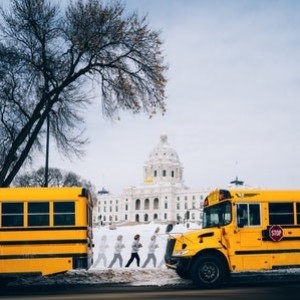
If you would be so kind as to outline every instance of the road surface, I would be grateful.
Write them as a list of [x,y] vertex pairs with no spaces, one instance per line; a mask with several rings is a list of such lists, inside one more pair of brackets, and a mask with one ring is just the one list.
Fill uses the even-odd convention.
[[139,300],[143,299],[148,300],[156,299],[163,300],[167,299],[178,300],[192,299],[229,300],[245,300],[249,299],[254,300],[267,300],[300,299],[300,279],[297,277],[288,277],[269,280],[261,280],[257,277],[233,278],[231,282],[217,289],[211,290],[206,290],[196,289],[192,284],[184,284],[169,286],[134,286],[126,284],[65,284],[51,285],[9,286],[5,288],[1,288],[0,295],[0,299],[21,300],[19,299],[67,300],[74,300],[79,299],[83,300],[102,299],[120,299]]

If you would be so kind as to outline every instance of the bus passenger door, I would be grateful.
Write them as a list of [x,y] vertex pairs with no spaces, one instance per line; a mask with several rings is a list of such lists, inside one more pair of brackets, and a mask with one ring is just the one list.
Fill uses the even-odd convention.
[[261,269],[264,262],[264,257],[260,253],[261,248],[262,244],[262,234],[261,207],[259,203],[237,203],[235,207],[236,207],[236,217],[235,244],[235,254],[238,259],[241,263],[241,270],[252,270]]

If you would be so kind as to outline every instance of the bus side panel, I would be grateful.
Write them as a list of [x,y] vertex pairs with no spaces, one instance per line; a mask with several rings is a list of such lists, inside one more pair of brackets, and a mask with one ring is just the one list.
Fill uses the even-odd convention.
[[[88,223],[88,209],[90,209],[91,199],[86,198],[82,192],[82,188],[8,188],[4,189],[0,189],[0,275],[4,276],[7,274],[36,274],[47,275],[64,272],[74,269],[79,268],[87,269],[91,266],[93,254],[92,249],[92,229]],[[24,207],[23,226],[9,226],[3,227],[1,216],[2,201],[6,203],[23,203]],[[36,202],[48,202],[50,208],[48,213],[50,221],[48,226],[28,226],[27,218],[28,210],[28,203]],[[55,226],[53,204],[55,202],[73,202],[75,205],[75,211],[67,211],[66,214],[73,215],[71,219],[75,220],[75,224],[71,222],[66,224]],[[57,214],[65,214],[64,207],[60,206]],[[67,217],[62,220],[68,220]]]

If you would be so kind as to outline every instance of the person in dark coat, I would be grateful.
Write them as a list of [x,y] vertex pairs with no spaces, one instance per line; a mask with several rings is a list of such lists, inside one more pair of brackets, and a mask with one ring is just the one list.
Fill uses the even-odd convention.
[[136,260],[137,265],[139,268],[140,264],[140,258],[138,252],[142,245],[140,242],[140,235],[138,234],[134,236],[134,240],[132,244],[131,256],[129,260],[125,266],[125,267],[129,267],[131,263],[132,263],[135,258]]

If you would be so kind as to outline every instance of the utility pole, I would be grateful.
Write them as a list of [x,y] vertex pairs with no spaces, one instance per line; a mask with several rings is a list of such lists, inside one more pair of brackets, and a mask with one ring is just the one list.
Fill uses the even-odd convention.
[[47,128],[46,129],[46,151],[45,168],[45,178],[44,187],[48,187],[48,178],[49,160],[49,142],[50,124],[50,118],[48,113],[46,121]]

